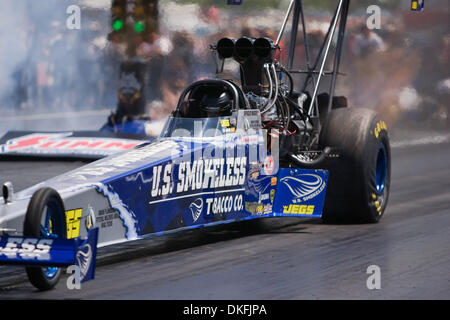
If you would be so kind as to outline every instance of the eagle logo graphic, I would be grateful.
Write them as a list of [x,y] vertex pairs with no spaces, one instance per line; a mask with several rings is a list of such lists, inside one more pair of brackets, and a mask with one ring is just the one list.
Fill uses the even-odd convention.
[[319,194],[323,189],[325,183],[321,177],[317,175],[313,174],[302,174],[301,176],[295,177],[288,176],[281,179],[280,181],[285,184],[294,197],[298,199],[306,197],[313,194],[319,190]]
[[88,272],[91,265],[93,255],[91,246],[88,244],[86,244],[77,252],[76,257],[77,262],[80,269],[81,280],[82,279],[84,279]]
[[203,210],[203,199],[201,198],[197,198],[194,202],[190,204],[189,208],[191,212],[193,218],[193,222],[196,222],[200,216]]

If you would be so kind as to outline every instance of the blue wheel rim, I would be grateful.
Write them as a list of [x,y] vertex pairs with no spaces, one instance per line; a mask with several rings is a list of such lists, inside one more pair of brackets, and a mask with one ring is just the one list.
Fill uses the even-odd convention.
[[387,154],[385,146],[381,142],[379,149],[377,157],[376,170],[376,188],[379,195],[382,195],[385,190],[386,186],[387,168]]
[[[56,239],[58,238],[58,234],[53,232],[56,227],[51,225],[52,217],[53,214],[58,214],[54,212],[51,207],[46,207],[46,209],[44,213],[45,219],[44,217],[43,225],[41,225],[41,233],[44,238]],[[55,267],[44,267],[46,268],[42,268],[44,273],[45,277],[50,280],[54,278],[57,275],[59,268]]]
[[51,279],[53,279],[57,274],[59,270],[59,268],[55,267],[48,267],[43,269],[45,277],[50,280]]

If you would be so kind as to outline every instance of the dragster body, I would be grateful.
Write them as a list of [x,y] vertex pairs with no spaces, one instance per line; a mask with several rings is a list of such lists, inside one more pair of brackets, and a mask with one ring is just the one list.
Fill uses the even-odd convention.
[[[257,128],[261,121],[258,110],[240,110],[234,116],[223,118],[183,119],[182,123],[192,122],[192,129],[196,123],[208,126],[213,133],[211,137],[163,137],[152,143],[142,145],[132,150],[108,157],[52,179],[13,195],[10,202],[0,197],[0,230],[7,230],[13,234],[22,234],[24,217],[30,200],[36,190],[48,187],[56,190],[64,201],[68,236],[85,237],[89,229],[99,227],[99,247],[178,229],[195,228],[220,223],[263,217],[286,216],[321,217],[326,188],[327,172],[322,170],[288,169],[279,168],[275,157],[266,151],[266,140],[262,132],[251,128],[244,128],[249,121]],[[170,127],[178,119],[170,118],[166,127]],[[236,127],[235,132],[222,133]],[[77,216],[73,219],[72,212],[77,212]]]
[[[158,139],[136,144],[131,150],[119,152],[14,194],[11,183],[4,183],[0,203],[0,263],[23,264],[33,285],[42,290],[48,290],[56,286],[62,267],[74,265],[82,269],[83,281],[93,278],[96,248],[172,232],[258,218],[285,217],[320,218],[325,222],[376,223],[382,218],[389,200],[391,168],[391,152],[387,125],[377,113],[369,109],[347,107],[347,98],[334,96],[350,0],[339,0],[327,33],[312,68],[308,58],[308,70],[293,69],[298,28],[302,22],[306,51],[308,47],[302,0],[291,0],[277,40],[244,36],[239,39],[223,38],[210,47],[216,61],[217,73],[215,78],[196,81],[185,88]],[[280,42],[291,13],[293,22],[288,65],[284,66],[276,58]],[[231,59],[240,64],[240,82],[220,77],[225,61]],[[335,33],[337,40],[332,71],[325,70]],[[307,74],[302,89],[298,91],[292,74]],[[318,93],[324,76],[331,76],[328,92]],[[14,140],[3,147],[14,148]]]

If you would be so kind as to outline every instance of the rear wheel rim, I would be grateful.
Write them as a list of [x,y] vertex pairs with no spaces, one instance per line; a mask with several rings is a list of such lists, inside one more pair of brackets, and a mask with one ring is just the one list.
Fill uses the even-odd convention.
[[387,173],[388,165],[387,154],[385,146],[381,142],[378,152],[376,166],[376,189],[379,196],[383,195],[386,188]]

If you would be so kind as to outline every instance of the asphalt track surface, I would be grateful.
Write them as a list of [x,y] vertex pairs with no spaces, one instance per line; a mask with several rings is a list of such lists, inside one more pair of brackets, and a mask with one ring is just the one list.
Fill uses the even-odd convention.
[[[208,229],[182,232],[99,250],[96,280],[82,284],[81,290],[67,290],[65,274],[54,291],[38,292],[27,281],[22,268],[0,267],[0,299],[252,299],[450,299],[450,142],[446,139],[414,146],[397,144],[393,151],[392,183],[390,202],[381,223],[369,225],[327,225],[320,221],[285,218],[239,223]],[[83,163],[35,162],[0,162],[0,176],[2,181],[11,180],[18,190],[79,166]],[[367,268],[372,265],[379,266],[381,273],[381,290],[369,290],[366,285],[368,277]]]

